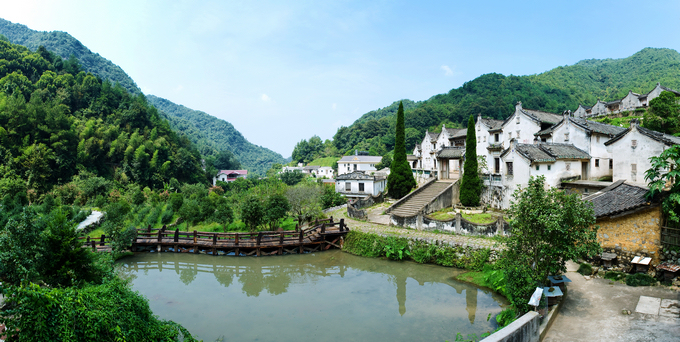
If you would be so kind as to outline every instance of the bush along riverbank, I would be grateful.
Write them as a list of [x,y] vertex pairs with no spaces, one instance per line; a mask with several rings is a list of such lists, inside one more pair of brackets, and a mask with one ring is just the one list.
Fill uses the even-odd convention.
[[372,257],[386,257],[393,260],[412,260],[419,263],[430,263],[470,270],[482,270],[485,264],[494,264],[499,257],[499,250],[466,245],[450,244],[437,241],[433,243],[410,238],[360,232],[352,230],[347,234],[343,247],[343,251],[359,256]]

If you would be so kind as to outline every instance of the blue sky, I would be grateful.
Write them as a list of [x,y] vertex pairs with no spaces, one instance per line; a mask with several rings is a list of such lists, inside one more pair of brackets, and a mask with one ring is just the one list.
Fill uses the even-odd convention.
[[344,1],[75,1],[0,0],[0,17],[36,30],[68,32],[93,51],[121,66],[137,83],[145,94],[152,94],[229,121],[252,142],[289,157],[296,142],[316,135],[329,140],[340,125],[348,125],[368,111],[386,106],[399,99],[424,100],[436,94],[443,93],[483,74],[492,72],[519,75],[540,73],[561,65],[570,65],[584,59],[624,58],[646,47],[663,47],[680,50],[680,2],[675,1]]

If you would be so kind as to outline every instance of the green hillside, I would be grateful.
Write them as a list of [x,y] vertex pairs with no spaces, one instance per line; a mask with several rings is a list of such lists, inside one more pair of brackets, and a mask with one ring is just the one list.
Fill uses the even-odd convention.
[[[405,110],[407,150],[411,150],[416,142],[421,140],[426,129],[433,130],[445,123],[448,127],[463,126],[469,116],[481,113],[485,118],[504,119],[511,114],[517,101],[521,101],[524,107],[558,113],[567,110],[575,110],[579,103],[592,106],[598,98],[606,101],[622,98],[630,90],[640,93],[647,93],[659,82],[670,88],[680,89],[680,53],[671,49],[646,48],[627,58],[598,60],[594,59],[581,61],[571,66],[561,66],[540,74],[524,76],[509,76],[493,73],[483,75],[443,94],[436,95]],[[375,110],[364,115],[348,127],[341,127],[334,136],[333,144],[339,152],[348,153],[355,150],[392,150],[395,115],[391,111],[385,115],[377,115]]]
[[206,156],[215,156],[219,151],[226,150],[231,151],[242,165],[251,172],[262,175],[275,163],[285,163],[286,161],[281,155],[266,148],[252,144],[238,131],[229,122],[219,119],[201,111],[194,110],[150,94],[147,98],[151,104],[160,110],[164,117],[168,119],[172,128],[186,135],[198,148],[201,153]]
[[132,93],[141,93],[135,82],[118,66],[98,54],[92,52],[79,41],[66,32],[56,31],[46,32],[33,30],[24,25],[14,23],[0,18],[0,33],[8,38],[10,42],[28,47],[32,51],[36,51],[39,46],[43,46],[48,50],[53,52],[67,60],[72,54],[80,63],[83,70],[99,76],[114,83],[118,82],[127,90]]

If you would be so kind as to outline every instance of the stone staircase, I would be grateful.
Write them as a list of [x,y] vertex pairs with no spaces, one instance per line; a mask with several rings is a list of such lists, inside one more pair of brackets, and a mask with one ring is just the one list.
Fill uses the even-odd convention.
[[425,188],[409,196],[409,198],[405,198],[397,207],[391,209],[389,212],[394,215],[402,217],[409,217],[414,216],[422,210],[424,206],[430,203],[444,190],[452,184],[450,181],[436,181],[425,185]]

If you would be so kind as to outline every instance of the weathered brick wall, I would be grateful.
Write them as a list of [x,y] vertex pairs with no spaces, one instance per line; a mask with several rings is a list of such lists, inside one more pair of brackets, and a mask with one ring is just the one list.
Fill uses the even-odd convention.
[[627,215],[615,218],[602,218],[597,220],[596,224],[600,226],[598,233],[598,240],[605,251],[610,251],[616,253],[619,257],[619,261],[627,262],[635,256],[640,255],[649,256],[653,258],[653,264],[659,264],[660,244],[660,230],[661,210],[659,206],[640,211]]

